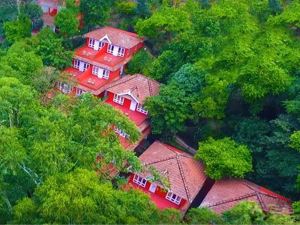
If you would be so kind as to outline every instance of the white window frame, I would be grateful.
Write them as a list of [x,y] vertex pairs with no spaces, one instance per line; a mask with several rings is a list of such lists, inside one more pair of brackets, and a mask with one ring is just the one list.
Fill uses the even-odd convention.
[[145,178],[138,176],[140,175],[135,174],[133,180],[134,183],[142,187],[145,187],[147,183],[147,180]]
[[124,97],[120,96],[116,94],[114,94],[113,102],[117,103],[121,105],[125,104],[124,103]]
[[139,104],[138,104],[136,108],[136,111],[140,112],[146,115],[148,114],[148,110],[144,109],[143,105]]
[[74,59],[73,63],[73,67],[77,69],[79,69],[80,61],[81,60]]
[[84,63],[84,71],[85,71],[89,68],[90,64],[85,62]]
[[114,128],[114,131],[119,135],[122,137],[127,138],[129,138],[129,135],[125,132],[122,130],[118,128]]
[[176,203],[174,204],[179,205],[181,202],[182,198],[179,196],[170,191],[169,190],[165,198],[171,202]]
[[79,88],[76,88],[76,96],[80,96],[85,93],[87,92]]
[[108,78],[109,80],[110,71],[105,69],[103,71],[103,78],[107,80]]
[[123,57],[125,54],[125,48],[119,47],[118,52],[118,56],[119,56]]
[[89,38],[89,41],[88,46],[92,48],[94,48],[95,42],[96,40],[92,38]]
[[66,83],[62,82],[58,82],[59,90],[61,90],[63,93],[68,94],[72,91],[72,86]]
[[113,54],[113,51],[115,46],[111,44],[109,44],[107,50],[108,53]]
[[[110,71],[103,68],[97,67],[98,66],[93,66],[92,70],[92,74],[98,76],[100,78],[109,79]],[[99,69],[101,69],[102,73],[103,74],[99,74]]]
[[99,49],[102,49],[104,47],[105,43],[103,41],[99,41]]
[[93,66],[92,70],[92,74],[98,76],[99,67],[95,66]]

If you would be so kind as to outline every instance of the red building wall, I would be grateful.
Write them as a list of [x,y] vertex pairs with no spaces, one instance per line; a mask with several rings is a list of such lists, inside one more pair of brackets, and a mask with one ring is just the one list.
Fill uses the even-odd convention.
[[[106,102],[110,102],[113,103],[113,101],[114,93],[110,92],[107,92],[107,98]],[[124,98],[124,104],[122,105],[124,108],[128,108],[128,109],[130,108],[131,100],[130,100],[126,98]]]
[[122,69],[119,69],[115,71],[110,71],[109,77],[109,81],[117,80],[115,79],[118,77],[120,77],[120,70]]
[[[158,185],[154,194],[160,197],[165,199],[167,194],[167,191],[159,186]],[[149,190],[150,186],[151,186],[151,182],[149,181],[148,180],[145,187],[139,186],[141,188],[147,190]],[[134,184],[137,185],[133,182],[134,174],[131,174],[129,178],[128,183]],[[182,199],[179,205],[179,208],[181,208],[185,205],[187,201],[184,199]]]

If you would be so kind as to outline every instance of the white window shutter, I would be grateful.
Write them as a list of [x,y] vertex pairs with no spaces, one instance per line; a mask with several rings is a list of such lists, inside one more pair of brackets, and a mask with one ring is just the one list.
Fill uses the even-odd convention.
[[94,50],[98,51],[99,49],[99,41],[95,40],[94,46]]

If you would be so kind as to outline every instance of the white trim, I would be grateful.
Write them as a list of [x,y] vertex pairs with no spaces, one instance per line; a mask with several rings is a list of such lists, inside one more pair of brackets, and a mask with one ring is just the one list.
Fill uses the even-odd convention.
[[66,83],[62,82],[58,82],[58,86],[59,90],[63,93],[68,94],[72,91],[72,86]]
[[124,97],[119,96],[121,95],[114,94],[113,101],[114,102],[119,104],[122,105],[124,104]]
[[140,112],[146,115],[148,115],[148,110],[144,109],[143,105],[139,104],[138,104],[136,108],[136,111]]
[[124,57],[125,53],[125,48],[119,47],[118,50],[118,56]]
[[76,96],[80,96],[85,93],[87,92],[77,87],[76,90]]
[[93,65],[92,70],[92,74],[97,76],[99,78],[109,79],[110,71],[101,67],[98,67]]
[[81,60],[75,59],[73,61],[73,67],[77,69],[79,69],[80,61]]
[[107,39],[109,44],[113,43],[111,42],[107,35],[106,35],[100,39],[100,43],[101,42],[105,39]]
[[107,49],[107,53],[113,54],[113,53],[115,46],[111,44],[109,44]]
[[147,183],[147,180],[144,178],[136,174],[134,174],[133,182],[136,184],[137,184],[142,187],[145,187]]
[[139,101],[132,95],[130,91],[126,92],[125,92],[118,94],[119,96],[128,95],[132,98],[139,104]]
[[114,130],[116,133],[122,137],[127,138],[129,138],[129,135],[127,133],[120,129],[115,127]]
[[88,45],[90,48],[94,48],[96,40],[92,38],[89,38],[89,42]]
[[179,205],[182,199],[181,197],[177,195],[170,191],[169,190],[165,198],[171,202],[175,203],[175,204]]

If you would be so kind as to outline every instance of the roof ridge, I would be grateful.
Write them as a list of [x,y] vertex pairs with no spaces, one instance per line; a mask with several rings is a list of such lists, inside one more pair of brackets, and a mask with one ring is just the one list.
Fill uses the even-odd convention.
[[143,164],[146,166],[157,163],[170,160],[176,158],[176,156],[169,156],[169,157],[154,161]]
[[[272,195],[268,193],[266,193],[260,190],[261,186],[258,185],[247,180],[243,180],[243,183],[256,193],[258,196],[259,194],[260,199],[258,200],[262,200],[261,197],[261,195],[265,195],[273,198],[279,198],[277,193],[274,193],[274,195]],[[270,191],[272,192],[271,189]],[[256,187],[253,187],[254,186]]]
[[239,200],[241,200],[248,197],[257,196],[256,193],[250,193],[243,195],[236,198],[234,198],[227,200],[223,200],[212,204],[208,204],[207,207],[212,207],[217,206],[222,204],[231,202]]
[[178,165],[181,177],[182,177],[184,188],[186,192],[188,200],[191,202],[191,198],[189,189],[188,188],[186,180],[184,175],[184,171],[180,160],[179,158],[180,154],[176,154],[176,158]]
[[256,192],[257,197],[261,206],[263,210],[263,211],[267,211],[267,207],[262,198],[260,193],[258,192]]
[[[135,75],[128,75],[124,76],[124,77],[117,80],[113,83],[112,82],[111,86],[108,87],[108,89],[114,87],[114,86],[122,84],[131,80],[135,78]],[[126,80],[124,79],[127,78]]]

